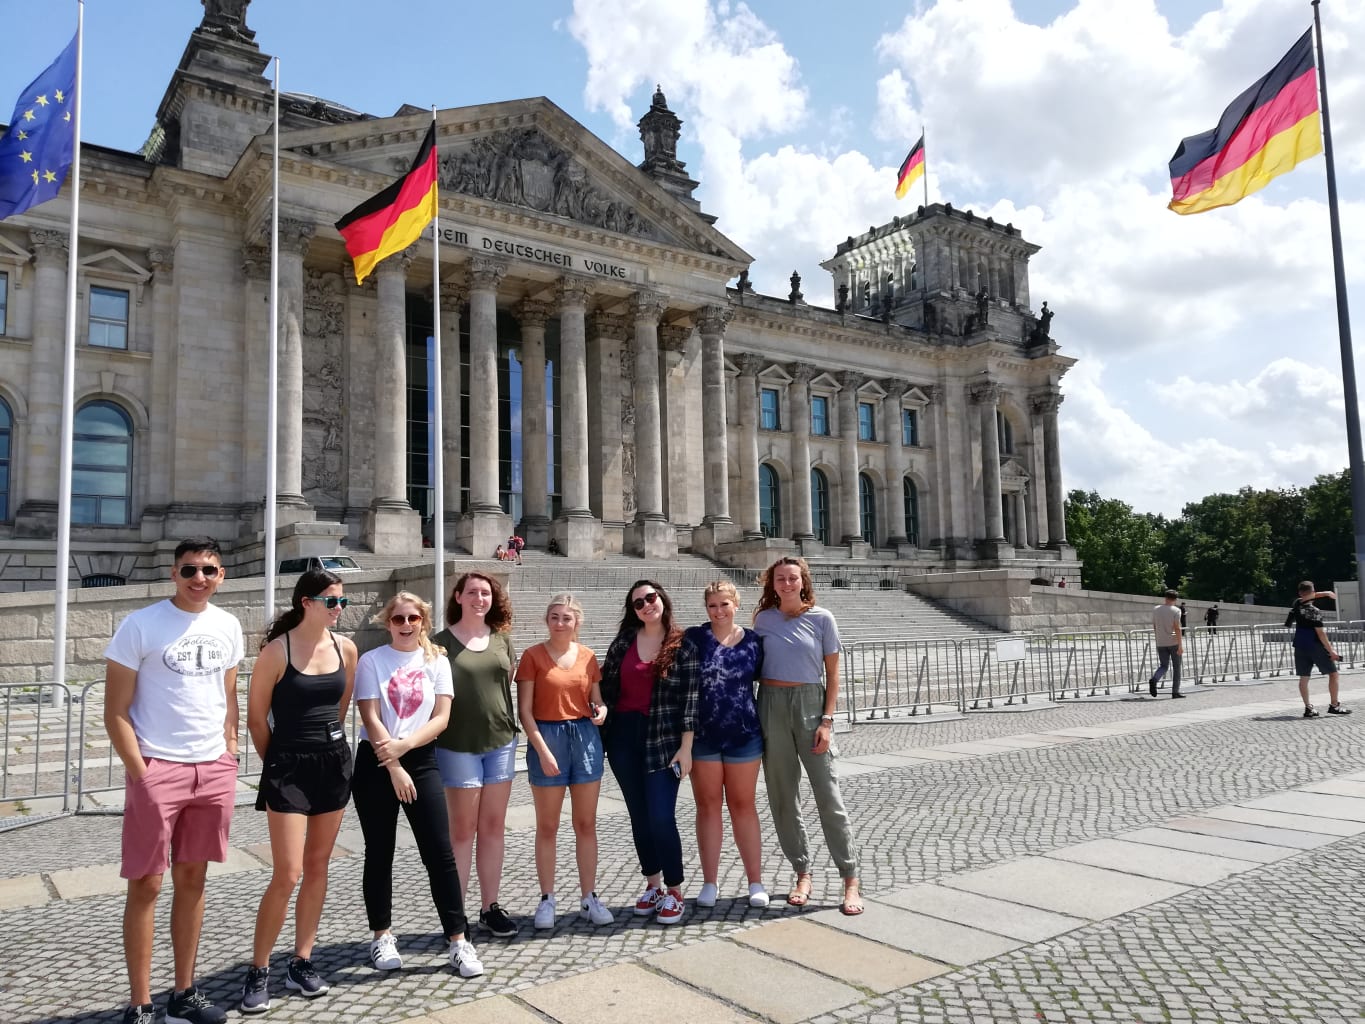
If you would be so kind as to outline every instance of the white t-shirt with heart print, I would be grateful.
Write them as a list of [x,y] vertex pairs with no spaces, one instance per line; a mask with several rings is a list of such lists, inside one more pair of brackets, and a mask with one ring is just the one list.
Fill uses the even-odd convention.
[[[404,739],[429,720],[438,695],[453,696],[453,680],[448,658],[441,656],[427,662],[424,650],[403,652],[386,645],[367,652],[359,658],[356,670],[354,696],[356,700],[378,700],[382,724],[392,738]],[[360,739],[369,739],[362,725]]]

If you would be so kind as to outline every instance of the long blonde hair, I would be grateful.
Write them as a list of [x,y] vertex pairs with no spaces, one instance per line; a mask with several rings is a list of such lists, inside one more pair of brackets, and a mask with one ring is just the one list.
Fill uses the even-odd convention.
[[418,635],[419,645],[425,654],[424,661],[430,662],[446,654],[444,647],[431,642],[430,637],[432,622],[432,608],[430,604],[411,592],[398,591],[371,620],[374,623],[387,629],[391,615],[399,604],[410,604],[416,606],[422,616],[422,621]]

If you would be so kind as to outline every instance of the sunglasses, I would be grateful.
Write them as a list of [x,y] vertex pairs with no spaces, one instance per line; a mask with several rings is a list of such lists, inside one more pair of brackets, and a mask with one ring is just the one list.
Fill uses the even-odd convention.
[[393,625],[398,626],[416,624],[423,622],[423,616],[420,614],[410,614],[406,615],[398,614],[390,615],[389,622]]
[[333,610],[339,607],[345,609],[349,603],[349,598],[342,596],[326,596],[324,597],[309,597],[304,599],[317,603],[321,603],[329,610]]
[[203,565],[193,565],[187,564],[179,567],[178,573],[181,578],[187,580],[193,579],[200,572],[207,579],[215,578],[219,574],[221,567],[213,564]]
[[659,596],[657,592],[651,592],[643,596],[635,599],[632,603],[634,610],[639,611],[648,605],[652,605],[657,601]]

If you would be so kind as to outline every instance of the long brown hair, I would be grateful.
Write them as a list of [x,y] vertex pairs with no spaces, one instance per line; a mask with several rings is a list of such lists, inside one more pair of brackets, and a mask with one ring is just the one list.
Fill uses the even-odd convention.
[[762,593],[755,612],[755,618],[758,613],[770,608],[780,608],[780,599],[776,593],[773,578],[775,572],[780,566],[793,565],[799,567],[802,584],[800,594],[801,610],[800,614],[810,610],[816,604],[814,587],[807,562],[802,558],[794,556],[787,556],[779,559],[762,572],[760,579]]
[[633,606],[631,596],[637,588],[648,587],[656,592],[662,607],[661,624],[664,630],[665,638],[659,652],[653,662],[656,678],[667,674],[681,644],[683,636],[682,630],[674,623],[671,599],[664,588],[653,580],[639,579],[628,589],[625,598],[623,615],[618,630],[618,635],[628,632],[633,635],[644,626]]
[[492,632],[508,632],[512,626],[512,608],[506,592],[494,578],[480,571],[471,571],[463,574],[456,581],[451,591],[446,608],[445,618],[447,626],[455,626],[462,618],[462,607],[456,599],[472,579],[482,580],[489,584],[492,600],[484,621]]

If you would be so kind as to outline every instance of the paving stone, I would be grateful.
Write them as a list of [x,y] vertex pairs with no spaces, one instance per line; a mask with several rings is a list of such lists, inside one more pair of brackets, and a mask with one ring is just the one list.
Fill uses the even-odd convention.
[[784,920],[739,932],[734,937],[734,941],[753,947],[864,989],[882,993],[910,985],[948,971],[946,966],[851,935],[834,932],[818,924],[802,920]]
[[643,1007],[666,1007],[669,1018],[691,1024],[725,1024],[755,1020],[718,1000],[706,997],[686,986],[632,964],[622,964],[538,986],[520,996],[529,1004],[562,1024],[638,1024]]
[[1124,833],[1116,838],[1136,843],[1141,843],[1163,848],[1186,850],[1262,863],[1269,863],[1295,855],[1297,851],[1293,849],[1163,828],[1147,828]]
[[1298,788],[1298,791],[1359,798],[1365,798],[1365,781],[1341,779],[1329,779],[1309,784]]
[[1297,791],[1285,793],[1280,793],[1241,802],[1243,806],[1254,809],[1272,810],[1348,821],[1365,822],[1365,799],[1342,796],[1330,796],[1319,794]]
[[1333,842],[1333,837],[1326,834],[1257,825],[1221,818],[1197,816],[1171,818],[1163,823],[1164,827],[1172,829],[1298,849],[1311,849]]
[[695,988],[702,989],[757,1015],[784,1024],[790,1024],[858,1002],[862,994],[848,985],[812,972],[809,968],[722,940],[714,940],[655,955],[647,963]]
[[1121,839],[1099,839],[1054,851],[1047,856],[1059,859],[1187,885],[1208,885],[1256,866],[1255,862],[1175,849],[1164,850]]
[[878,901],[952,922],[1031,942],[1037,942],[1088,924],[1087,920],[1051,912],[1014,902],[982,896],[978,894],[937,884],[921,884],[876,897]]
[[837,910],[827,910],[808,915],[810,920],[945,963],[963,965],[994,956],[1024,944],[1019,940],[870,901],[864,914],[849,918]]
[[920,765],[931,762],[937,759],[914,755],[908,752],[886,752],[882,753],[869,753],[852,756],[844,755],[839,758],[839,770],[842,776],[844,769],[843,765],[849,761],[855,761],[859,763],[884,769],[888,768],[892,769]]
[[975,755],[929,747],[916,747],[897,752],[899,755],[917,760],[944,762],[958,761],[971,759]]
[[1333,836],[1351,836],[1365,833],[1365,823],[1338,820],[1276,811],[1262,810],[1233,805],[1215,808],[1203,812],[1204,816],[1295,831],[1318,833]]
[[1041,857],[1028,857],[1011,863],[942,879],[943,883],[952,887],[1078,917],[1100,920],[1178,895],[1188,887],[1110,870]]
[[121,864],[116,863],[75,868],[49,873],[48,878],[62,900],[83,898],[90,896],[126,892],[127,882],[120,877]]
[[48,902],[50,896],[41,876],[36,874],[0,879],[0,909],[9,909],[34,906]]
[[955,744],[942,745],[934,749],[942,751],[961,753],[977,756],[986,756],[1006,752],[1009,748],[987,741],[973,741]]
[[436,1024],[543,1024],[543,1019],[520,1002],[510,997],[500,995],[459,1004],[458,1006],[430,1012],[427,1016]]

